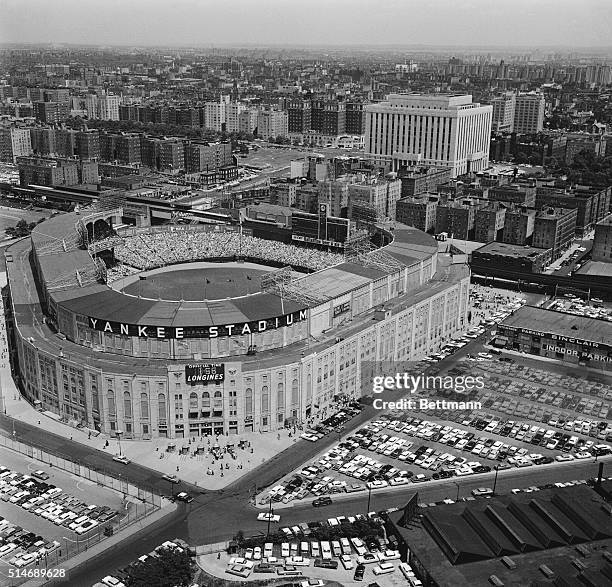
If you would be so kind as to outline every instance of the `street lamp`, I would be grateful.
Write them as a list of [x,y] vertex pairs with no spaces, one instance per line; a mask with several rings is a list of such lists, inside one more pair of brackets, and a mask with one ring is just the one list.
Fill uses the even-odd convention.
[[119,456],[122,456],[122,452],[120,439],[123,432],[124,431],[118,430],[116,432],[117,441],[118,439]]
[[371,496],[372,489],[371,484],[368,488],[368,498],[366,514],[370,512],[370,508]]
[[270,533],[270,527],[272,515],[272,498],[270,498],[269,503],[269,507],[267,525],[267,537],[269,537]]
[[495,496],[495,493],[497,481],[499,470],[499,465],[497,465],[493,468],[495,469],[495,474],[493,488],[493,496]]
[[453,482],[457,489],[457,492],[455,501],[458,501],[459,499],[460,489],[460,485],[456,482],[453,481]]

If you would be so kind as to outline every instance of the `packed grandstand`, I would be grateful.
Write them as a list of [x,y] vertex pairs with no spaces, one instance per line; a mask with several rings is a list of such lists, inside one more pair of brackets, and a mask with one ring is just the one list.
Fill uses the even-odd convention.
[[[248,257],[279,264],[289,265],[312,271],[317,271],[344,262],[343,255],[258,238],[235,232],[226,231],[222,232],[181,231],[173,232],[141,233],[121,238],[120,245],[113,242],[115,258],[119,265],[108,272],[107,277],[109,282],[141,270],[148,270],[172,264],[217,258]],[[98,248],[104,247],[104,241],[96,243]]]

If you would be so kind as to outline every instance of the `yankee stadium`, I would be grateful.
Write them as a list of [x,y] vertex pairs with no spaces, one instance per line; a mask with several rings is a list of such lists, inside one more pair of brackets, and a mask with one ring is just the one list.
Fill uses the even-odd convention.
[[89,210],[55,216],[36,226],[30,237],[15,243],[6,250],[8,288],[5,301],[13,373],[23,394],[33,404],[79,426],[126,438],[184,437],[274,430],[330,415],[337,400],[360,397],[362,361],[410,361],[425,356],[467,325],[469,270],[439,254],[435,238],[405,225],[375,225],[349,239],[343,254],[257,238],[237,224],[201,224],[137,227],[121,225],[123,210]]

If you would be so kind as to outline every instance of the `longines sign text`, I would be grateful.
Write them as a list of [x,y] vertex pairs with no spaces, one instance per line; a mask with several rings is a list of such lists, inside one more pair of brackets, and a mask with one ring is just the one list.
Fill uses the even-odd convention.
[[198,363],[196,364],[189,364],[185,365],[185,379],[187,384],[194,385],[206,385],[210,383],[220,383],[224,381],[225,375],[224,364],[220,363]]

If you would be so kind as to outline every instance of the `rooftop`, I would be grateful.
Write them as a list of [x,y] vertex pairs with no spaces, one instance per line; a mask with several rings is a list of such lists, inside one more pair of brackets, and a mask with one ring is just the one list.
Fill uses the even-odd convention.
[[500,327],[508,327],[514,329],[526,329],[605,345],[612,346],[612,323],[604,320],[554,311],[532,306],[524,306],[500,323]]
[[[421,524],[415,520],[402,526],[403,511],[391,514],[391,520],[415,557],[440,587],[455,587],[459,585],[490,585],[490,576],[495,575],[506,585],[584,585],[609,584],[604,574],[609,570],[604,551],[612,546],[612,526],[608,515],[602,507],[604,503],[590,487],[581,485],[560,489],[541,490],[536,493],[526,493],[425,508]],[[556,577],[566,579],[569,583],[553,583],[547,580],[541,569],[542,565],[549,567]],[[582,571],[571,563],[577,558],[585,567]],[[594,583],[583,582],[583,573],[594,578]],[[503,563],[509,559],[511,568]]]
[[526,245],[519,245],[497,242],[491,242],[477,249],[474,253],[496,255],[501,255],[514,258],[536,257],[541,254],[546,253],[549,249],[536,248]]

